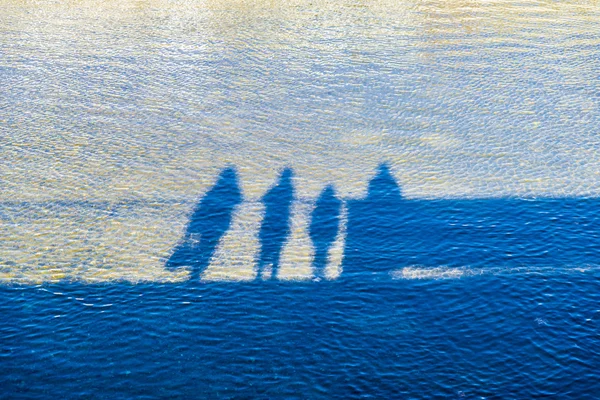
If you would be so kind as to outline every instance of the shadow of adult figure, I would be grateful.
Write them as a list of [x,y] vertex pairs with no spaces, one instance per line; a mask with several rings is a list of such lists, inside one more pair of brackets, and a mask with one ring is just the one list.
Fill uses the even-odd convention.
[[400,188],[390,172],[389,167],[385,164],[381,164],[377,173],[369,183],[366,199],[348,201],[348,230],[345,254],[343,279],[358,279],[366,273],[387,271],[393,261],[390,257],[396,257],[397,252],[397,238],[398,216],[403,214],[405,203],[402,197]]
[[293,175],[293,171],[287,167],[282,173],[277,184],[266,193],[262,200],[265,206],[265,216],[259,232],[259,240],[261,244],[260,256],[258,270],[258,276],[274,278],[277,276],[277,270],[279,266],[281,251],[287,237],[290,231],[290,219],[291,205],[294,198],[294,190],[292,181]]
[[171,269],[183,267],[191,267],[191,281],[198,281],[203,272],[207,267],[218,243],[229,227],[231,222],[233,209],[242,201],[242,197],[238,182],[237,174],[233,168],[227,168],[222,171],[215,185],[199,202],[192,214],[183,238],[167,262],[166,268]]
[[516,267],[535,268],[539,267],[562,268],[566,266],[597,264],[600,220],[597,214],[599,199],[557,198],[530,198],[404,199],[398,184],[384,163],[369,184],[367,198],[348,202],[348,231],[344,261],[343,279],[373,280],[386,279],[389,273],[407,267],[428,268],[505,268]]

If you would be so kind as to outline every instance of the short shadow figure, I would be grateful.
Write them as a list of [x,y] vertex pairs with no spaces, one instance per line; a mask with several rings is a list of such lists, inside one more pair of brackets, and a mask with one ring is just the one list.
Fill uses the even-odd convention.
[[327,262],[327,254],[337,235],[339,223],[342,201],[335,197],[335,190],[329,185],[320,195],[316,203],[315,208],[312,214],[309,233],[315,248],[315,257],[314,262],[315,276],[323,278]]
[[265,276],[264,274],[269,273],[271,278],[277,277],[277,270],[279,266],[281,250],[288,235],[290,230],[290,221],[291,205],[294,198],[294,190],[292,180],[293,174],[292,170],[288,168],[283,171],[277,184],[265,194],[262,200],[265,206],[265,216],[259,234],[259,239],[261,244],[261,248],[258,272],[258,276]]
[[227,168],[221,172],[216,184],[201,200],[195,209],[188,224],[184,237],[165,265],[168,270],[183,267],[191,267],[191,281],[198,281],[203,272],[207,267],[219,241],[230,226],[233,210],[243,200],[238,183],[237,174],[233,168]]

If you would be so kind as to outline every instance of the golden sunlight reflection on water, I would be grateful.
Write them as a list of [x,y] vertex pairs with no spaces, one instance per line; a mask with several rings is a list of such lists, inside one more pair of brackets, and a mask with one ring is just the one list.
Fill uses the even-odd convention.
[[[65,279],[96,281],[124,279],[169,281],[187,279],[187,271],[167,272],[163,263],[182,236],[192,207],[211,188],[223,167],[235,166],[245,201],[235,210],[233,224],[218,246],[204,279],[254,280],[263,197],[284,168],[293,168],[296,194],[289,237],[282,253],[281,279],[310,279],[314,250],[307,233],[310,209],[325,186],[333,184],[337,196],[344,200],[364,197],[369,181],[382,163],[387,163],[407,198],[536,196],[598,196],[600,189],[599,169],[600,75],[600,4],[596,1],[362,1],[144,1],[6,1],[0,13],[0,75],[2,80],[0,129],[0,279],[5,282],[36,282]],[[344,245],[343,233],[331,251],[327,277],[339,277]]]

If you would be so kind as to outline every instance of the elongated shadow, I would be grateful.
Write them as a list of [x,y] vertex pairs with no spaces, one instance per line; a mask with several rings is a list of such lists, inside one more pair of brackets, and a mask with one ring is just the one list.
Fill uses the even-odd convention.
[[262,200],[265,206],[265,216],[259,234],[259,239],[261,244],[261,248],[258,272],[258,277],[265,273],[265,268],[271,268],[270,276],[275,278],[279,264],[281,251],[290,229],[289,225],[290,217],[291,205],[294,198],[294,190],[292,181],[293,173],[291,169],[285,169],[282,173],[277,185],[268,191]]
[[[462,267],[487,268],[597,265],[600,252],[600,218],[597,214],[599,200],[570,198],[542,199],[501,198],[497,199],[443,199],[421,200],[403,198],[400,188],[384,163],[369,184],[367,198],[343,202],[335,197],[334,188],[328,187],[321,193],[310,219],[309,232],[314,251],[314,270],[317,277],[324,275],[328,267],[330,249],[334,250],[341,219],[345,219],[341,250],[344,254],[336,259],[343,265],[341,279],[369,281],[389,278],[389,273],[408,267],[428,268],[445,267]],[[210,262],[219,241],[230,227],[233,211],[242,200],[235,169],[227,169],[222,172],[215,185],[198,204],[192,215],[184,236],[167,263],[167,268],[192,267],[192,280],[197,281]],[[277,183],[263,198],[264,216],[258,235],[260,246],[258,273],[264,278],[278,276],[282,250],[290,234],[291,210],[295,195],[292,169],[285,169]]]
[[238,183],[237,174],[233,168],[227,168],[221,172],[216,184],[199,202],[190,219],[184,237],[167,262],[165,268],[172,269],[186,266],[192,268],[191,281],[197,281],[208,265],[218,243],[229,227],[231,222],[233,209],[241,202],[242,196]]
[[491,268],[536,268],[540,267],[567,268],[598,264],[600,254],[600,217],[597,212],[599,200],[580,198],[546,198],[528,199],[518,198],[472,199],[405,199],[386,165],[382,165],[369,185],[367,198],[348,202],[348,224],[343,279],[385,278],[389,273],[406,267],[427,268],[449,267],[486,269]]
[[324,272],[327,262],[327,254],[337,235],[342,201],[335,197],[335,190],[329,185],[321,194],[317,201],[312,215],[310,227],[310,236],[313,242],[315,249],[314,268],[316,277],[324,277]]
[[[410,257],[410,252],[416,238],[424,234],[422,228],[417,225],[423,218],[415,218],[415,211],[412,203],[403,199],[400,188],[391,174],[387,165],[383,164],[379,168],[378,172],[369,184],[367,198],[348,202],[348,232],[346,244],[346,254],[344,260],[344,279],[352,279],[363,275],[383,272],[387,273],[399,259]],[[428,240],[430,244],[436,240]]]
[[[390,240],[396,225],[390,216],[403,214],[404,203],[399,186],[390,173],[388,166],[384,164],[380,166],[378,172],[368,185],[367,199],[351,202],[349,206],[347,247],[346,261],[350,261],[344,271],[344,277],[351,279],[359,276],[367,270],[371,272],[389,269],[389,264],[391,260],[387,260],[390,248],[394,246],[396,240]],[[387,247],[388,252],[381,251]]]

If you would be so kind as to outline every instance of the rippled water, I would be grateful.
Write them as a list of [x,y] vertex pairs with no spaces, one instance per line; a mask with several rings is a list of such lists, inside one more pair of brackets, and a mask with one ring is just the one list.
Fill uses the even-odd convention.
[[[255,254],[262,210],[257,204],[277,182],[283,169],[292,168],[297,199],[311,204],[329,184],[341,200],[365,197],[369,180],[385,162],[407,198],[592,197],[600,194],[599,161],[600,86],[599,82],[600,8],[596,2],[395,1],[349,2],[118,1],[33,2],[5,0],[0,14],[2,95],[1,213],[3,226],[0,253],[3,280],[33,282],[62,279],[91,280],[183,280],[186,274],[164,272],[164,262],[179,242],[196,204],[213,186],[224,168],[235,167],[245,204],[236,211],[232,227],[251,225],[253,232],[230,231],[227,243],[239,243]],[[300,230],[307,225],[307,209],[298,204],[295,215]]]
[[598,398],[599,384],[600,199],[600,4],[596,1],[276,1],[176,0],[122,1],[43,1],[3,0],[0,5],[0,308],[0,397],[266,397],[401,397]]

